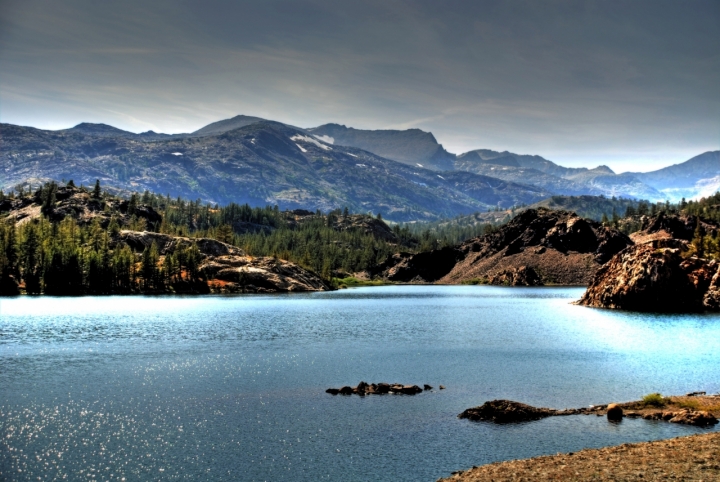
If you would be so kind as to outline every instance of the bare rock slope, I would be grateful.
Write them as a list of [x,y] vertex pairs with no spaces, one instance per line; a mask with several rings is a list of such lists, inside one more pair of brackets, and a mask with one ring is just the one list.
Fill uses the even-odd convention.
[[379,267],[383,277],[391,281],[408,282],[435,282],[447,284],[458,284],[470,281],[499,284],[528,285],[548,284],[579,285],[588,284],[596,271],[616,253],[633,243],[622,233],[567,211],[554,211],[541,208],[525,210],[496,232],[471,239],[458,246],[412,255],[395,255]]

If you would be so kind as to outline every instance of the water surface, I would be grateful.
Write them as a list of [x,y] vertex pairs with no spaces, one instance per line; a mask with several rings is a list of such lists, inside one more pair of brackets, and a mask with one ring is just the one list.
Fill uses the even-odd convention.
[[[0,478],[11,480],[386,480],[433,480],[457,470],[494,461],[696,433],[705,430],[660,422],[626,420],[616,425],[594,416],[559,417],[524,424],[501,426],[456,419],[461,410],[500,397],[542,406],[561,408],[635,399],[651,391],[673,394],[699,390],[715,393],[720,389],[720,316],[713,315],[652,315],[591,309],[568,304],[583,293],[579,288],[539,288],[392,286],[309,294],[265,296],[21,298],[0,300]],[[326,395],[323,390],[362,381],[443,384],[448,388],[414,396],[348,397]]]

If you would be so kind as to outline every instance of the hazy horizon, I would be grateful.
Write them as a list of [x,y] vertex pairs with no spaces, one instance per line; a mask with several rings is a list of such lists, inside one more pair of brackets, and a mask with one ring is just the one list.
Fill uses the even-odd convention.
[[552,2],[513,1],[501,2],[365,2],[342,6],[325,0],[282,1],[242,4],[227,1],[94,3],[88,1],[2,0],[0,19],[0,122],[50,129],[68,128],[82,122],[103,123],[134,132],[151,130],[167,133],[192,132],[207,124],[240,114],[260,117],[306,128],[332,122],[360,129],[420,129],[431,132],[448,151],[458,154],[479,148],[538,155],[568,167],[594,167],[605,164],[617,172],[654,170],[684,161],[704,152],[720,149],[720,73],[720,3],[712,1]]

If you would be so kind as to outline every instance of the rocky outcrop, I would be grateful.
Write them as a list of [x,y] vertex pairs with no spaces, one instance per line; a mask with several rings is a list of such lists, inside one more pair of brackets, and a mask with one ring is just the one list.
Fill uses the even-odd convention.
[[140,232],[136,231],[123,230],[117,235],[116,242],[121,242],[126,244],[135,251],[141,251],[155,243],[158,249],[160,255],[170,254],[181,248],[185,248],[194,244],[203,255],[210,256],[222,256],[229,255],[244,256],[244,252],[239,248],[233,246],[210,238],[192,238],[176,236],[166,234],[144,231]]
[[[648,420],[661,420],[670,422],[704,427],[718,423],[716,416],[708,410],[682,408],[678,407],[686,397],[670,397],[666,399],[670,406],[664,410],[650,409],[644,401],[638,401],[622,403],[613,403],[580,408],[559,410],[547,408],[540,408],[509,400],[495,400],[486,402],[481,406],[470,408],[459,414],[457,418],[468,419],[475,421],[488,421],[501,424],[531,421],[553,416],[582,415],[589,415],[606,416],[608,420],[616,422],[621,421],[624,417],[641,418]],[[710,407],[717,407],[716,396],[703,396],[698,404],[708,403]]]
[[703,298],[703,306],[708,309],[716,311],[720,310],[720,269],[714,274],[709,287]]
[[513,423],[537,420],[552,416],[572,415],[585,413],[585,409],[558,410],[546,408],[540,408],[509,400],[494,400],[486,402],[480,406],[468,409],[459,414],[458,418],[476,421],[488,421],[500,424],[507,423]]
[[657,411],[645,414],[641,418],[648,420],[663,420],[668,422],[703,427],[714,425],[718,423],[718,421],[716,417],[707,411],[699,410],[698,411],[685,409],[675,411],[671,410],[661,411]]
[[640,233],[644,235],[650,235],[658,233],[666,233],[670,238],[684,240],[688,241],[692,239],[699,220],[696,216],[690,215],[668,215],[664,212],[662,212],[654,217],[644,217],[642,227]]
[[[388,267],[382,274],[387,280],[397,282],[433,282],[443,277],[453,269],[459,260],[463,259],[463,254],[461,250],[456,248],[448,247],[440,249],[411,255],[401,253],[390,257],[385,263]],[[398,263],[392,264],[394,260]]]
[[20,199],[13,199],[5,198],[0,204],[0,212],[8,212],[7,219],[22,223],[35,219],[44,214],[53,222],[61,221],[67,217],[72,217],[81,225],[86,225],[98,221],[103,228],[107,228],[114,216],[120,226],[127,226],[133,216],[137,219],[144,219],[148,227],[159,226],[163,218],[153,207],[139,203],[131,209],[128,201],[110,197],[101,199],[93,198],[87,190],[73,186],[59,186],[55,193],[56,203],[43,214],[41,208],[43,202],[41,189],[37,191],[34,196]]
[[661,212],[655,216],[641,216],[637,218],[630,218],[629,223],[640,223],[640,229],[629,236],[635,244],[653,243],[657,247],[663,247],[676,248],[685,251],[689,250],[689,243],[694,237],[699,224],[705,233],[715,237],[718,231],[718,226],[707,222],[694,215],[682,214],[668,214]]
[[522,266],[518,268],[510,268],[490,276],[488,279],[488,284],[493,285],[516,286],[542,286],[543,283],[540,277],[532,267]]
[[[717,278],[718,262],[695,258],[683,259],[679,250],[670,248],[657,248],[651,243],[627,248],[618,254],[597,272],[590,285],[578,304],[586,306],[641,311],[693,312],[702,311],[706,309],[717,309],[717,286],[720,282]],[[712,285],[714,279],[716,284]]]
[[332,289],[319,276],[291,262],[269,257],[256,257],[248,256],[239,248],[210,238],[189,238],[151,232],[125,231],[120,232],[114,241],[116,245],[122,243],[126,244],[137,253],[155,243],[161,256],[172,254],[181,249],[185,249],[193,245],[197,246],[202,258],[198,270],[207,282],[208,289],[213,292],[224,293],[259,293],[323,291]]
[[542,284],[580,285],[589,283],[597,269],[615,254],[630,245],[632,241],[622,233],[593,221],[582,218],[573,213],[540,208],[525,210],[496,232],[468,240],[459,246],[408,256],[396,255],[387,260],[380,268],[379,275],[391,281],[413,281],[457,284],[473,280],[489,279],[502,273],[508,274],[522,269],[529,274],[534,271]]
[[432,386],[425,384],[423,389],[416,385],[406,385],[395,383],[391,384],[387,383],[369,384],[362,381],[355,387],[346,386],[339,388],[329,388],[325,392],[334,395],[349,395],[356,394],[360,396],[371,395],[396,394],[401,395],[414,395],[426,391],[432,390]]
[[[395,244],[399,243],[399,239],[393,230],[381,219],[365,214],[349,214],[345,215],[336,211],[326,214],[319,214],[315,212],[303,209],[296,209],[281,212],[282,218],[289,229],[296,229],[300,228],[304,225],[321,222],[326,226],[331,227],[335,230],[340,232],[347,231],[352,231],[360,233],[364,235],[371,235],[376,239],[385,241],[391,244]],[[254,232],[259,232],[259,228],[254,228]],[[238,230],[235,225],[236,232],[244,232]]]
[[200,270],[208,280],[208,284],[213,291],[226,293],[239,292],[265,293],[280,292],[322,291],[330,289],[328,285],[317,275],[291,262],[269,257],[254,257],[238,255],[208,256],[200,265]]

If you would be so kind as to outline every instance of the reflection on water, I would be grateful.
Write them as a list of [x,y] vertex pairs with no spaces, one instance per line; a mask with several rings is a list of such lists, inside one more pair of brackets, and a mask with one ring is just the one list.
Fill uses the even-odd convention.
[[[456,419],[459,412],[493,398],[508,398],[536,405],[561,408],[634,399],[648,392],[679,393],[697,390],[716,392],[720,389],[720,317],[712,315],[652,315],[589,309],[568,304],[583,292],[577,288],[411,287],[368,288],[304,295],[205,297],[22,298],[0,300],[0,480],[251,480],[370,479],[433,480],[452,471],[492,461],[694,433],[701,429],[633,419],[614,426],[595,416],[561,417],[508,427]],[[323,389],[362,381],[445,384],[449,389],[410,397],[332,397]]]

